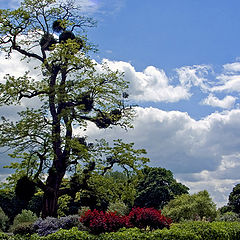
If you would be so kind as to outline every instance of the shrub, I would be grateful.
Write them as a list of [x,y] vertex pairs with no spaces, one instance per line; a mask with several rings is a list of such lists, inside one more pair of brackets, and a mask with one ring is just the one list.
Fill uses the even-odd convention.
[[188,229],[184,229],[173,228],[169,229],[157,230],[151,233],[148,239],[149,240],[155,240],[159,239],[170,240],[201,240],[203,239],[194,232],[194,231]]
[[129,212],[129,210],[125,203],[121,202],[122,201],[118,201],[114,203],[110,203],[108,209],[109,212],[116,212],[117,215],[119,215],[123,216],[128,214]]
[[60,229],[60,230],[54,233],[49,234],[48,236],[42,237],[39,236],[35,234],[31,236],[30,240],[72,240],[76,239],[83,240],[92,240],[96,239],[87,232],[85,231],[79,231],[77,227],[73,227],[72,229],[68,230],[64,229]]
[[80,220],[84,225],[84,226],[88,227],[91,233],[95,234],[99,234],[105,232],[109,232],[116,231],[121,228],[125,226],[126,222],[126,217],[122,216],[118,216],[116,213],[112,212],[106,212],[95,210],[94,211],[88,210],[80,219]]
[[228,233],[229,239],[230,240],[240,240],[240,223],[238,222],[213,222],[212,224],[215,228],[219,229],[224,230]]
[[141,208],[137,207],[139,208],[133,208],[129,214],[127,218],[127,223],[128,227],[137,227],[143,229],[141,228],[147,229],[145,228],[150,227],[151,231],[153,229],[163,229],[164,227],[169,228],[171,223],[171,219],[167,218],[161,214],[161,211],[153,208]]
[[87,212],[89,209],[90,211],[90,208],[86,206],[82,206],[78,211],[78,213],[80,217],[84,215],[86,211]]
[[33,224],[32,222],[22,222],[24,223],[20,223],[13,228],[11,228],[12,232],[15,234],[24,235],[28,234],[32,234],[34,233]]
[[171,200],[163,209],[163,214],[168,217],[169,217],[175,222],[179,222],[185,220],[200,220],[204,218],[205,218],[212,221],[216,218],[217,214],[216,206],[214,202],[212,200],[209,194],[206,190],[198,192],[192,195],[185,194],[175,197],[175,199]]
[[149,237],[149,233],[140,229],[136,228],[131,228],[125,229],[127,228],[123,228],[116,232],[108,233],[104,233],[100,234],[97,238],[97,240],[133,240],[145,240],[150,239]]
[[217,218],[217,221],[222,221],[231,222],[235,222],[240,221],[240,219],[238,215],[239,214],[237,214],[233,212],[227,212],[225,213],[224,213]]
[[0,239],[3,240],[8,240],[9,238],[7,234],[0,232]]
[[58,208],[57,212],[58,216],[62,217],[65,216],[66,216],[66,215],[69,210],[69,205],[71,198],[69,195],[65,194],[65,195],[60,196],[58,200]]
[[10,231],[14,231],[18,225],[26,222],[29,223],[33,223],[37,220],[37,216],[32,211],[28,210],[22,210],[22,212],[15,217],[13,223],[14,224],[10,227]]
[[181,230],[181,231],[184,230],[191,231],[205,240],[225,240],[229,239],[229,235],[226,229],[223,229],[221,226],[217,225],[212,224],[214,223],[199,221],[191,221],[180,224],[174,224],[171,229],[172,230],[177,228]]
[[57,232],[60,228],[65,229],[71,229],[72,227],[76,227],[80,230],[87,230],[81,223],[79,220],[79,217],[75,215],[70,216],[58,218],[48,217],[46,219],[42,219],[40,218],[35,222],[33,226],[36,233],[37,233],[41,236],[46,236],[52,233],[53,233]]
[[0,230],[5,231],[6,231],[8,224],[9,219],[0,206]]

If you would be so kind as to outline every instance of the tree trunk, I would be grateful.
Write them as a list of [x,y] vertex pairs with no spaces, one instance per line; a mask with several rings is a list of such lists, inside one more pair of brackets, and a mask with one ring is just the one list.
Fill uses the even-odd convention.
[[49,216],[52,217],[57,217],[57,211],[58,207],[57,202],[58,204],[59,191],[61,184],[63,178],[65,174],[66,169],[61,169],[61,171],[57,171],[56,168],[52,167],[49,171],[49,174],[46,183],[46,188],[44,192],[42,208],[42,218],[45,218]]
[[49,216],[53,217],[57,217],[57,203],[58,199],[57,195],[57,191],[53,192],[49,191],[45,191],[47,192],[44,192],[43,200],[42,217],[43,219]]

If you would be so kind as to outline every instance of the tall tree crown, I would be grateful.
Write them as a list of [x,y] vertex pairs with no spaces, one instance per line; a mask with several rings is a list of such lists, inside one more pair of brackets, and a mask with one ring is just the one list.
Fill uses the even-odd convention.
[[[18,176],[25,174],[31,177],[46,195],[45,215],[55,216],[56,212],[55,208],[50,212],[50,206],[56,205],[56,200],[60,194],[60,186],[66,171],[74,169],[78,163],[82,162],[86,167],[85,174],[95,169],[101,170],[103,174],[117,164],[125,168],[127,166],[133,169],[140,167],[139,163],[146,163],[148,159],[140,157],[144,150],[133,150],[133,144],[126,144],[119,140],[115,141],[114,147],[110,148],[106,142],[102,141],[95,145],[87,143],[85,137],[82,133],[90,121],[98,127],[104,129],[114,125],[119,125],[126,128],[131,126],[131,122],[134,112],[132,108],[125,106],[124,98],[127,98],[128,83],[123,78],[122,73],[110,70],[106,63],[100,64],[90,58],[89,52],[94,51],[95,47],[89,43],[84,33],[86,28],[95,26],[95,22],[90,18],[81,16],[80,7],[76,5],[74,1],[70,0],[60,2],[56,0],[24,0],[19,8],[15,10],[0,9],[0,49],[9,58],[14,51],[19,54],[29,63],[34,64],[40,73],[37,77],[31,74],[32,68],[22,76],[18,77],[9,74],[5,76],[4,82],[0,83],[0,106],[11,105],[21,105],[23,100],[36,101],[36,107],[32,108],[28,107],[18,113],[19,119],[14,122],[3,116],[0,125],[0,147],[7,147],[14,150],[11,156],[23,159],[20,163],[14,163],[10,166],[17,170]],[[45,184],[40,177],[48,171],[48,176]]]

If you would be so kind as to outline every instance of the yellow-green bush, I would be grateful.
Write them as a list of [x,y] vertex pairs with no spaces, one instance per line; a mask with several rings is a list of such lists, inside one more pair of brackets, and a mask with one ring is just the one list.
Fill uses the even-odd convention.
[[2,232],[0,232],[0,239],[3,240],[8,240],[9,239],[8,235]]
[[34,234],[30,237],[31,236],[22,236],[18,235],[14,236],[9,236],[3,233],[0,233],[0,239],[5,240],[70,240],[74,239],[79,240],[240,240],[240,222],[211,222],[213,223],[196,221],[197,222],[187,222],[179,224],[173,224],[170,229],[155,230],[155,231],[142,230],[137,228],[125,228],[121,229],[117,232],[105,233],[98,235],[92,235],[85,231],[80,231],[75,227],[69,230],[64,230],[62,229],[55,233],[50,234],[44,237]]

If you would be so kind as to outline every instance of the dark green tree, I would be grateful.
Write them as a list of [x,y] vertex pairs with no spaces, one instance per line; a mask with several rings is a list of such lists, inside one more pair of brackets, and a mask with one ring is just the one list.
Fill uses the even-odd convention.
[[[74,170],[79,163],[82,167],[87,180],[88,172],[95,170],[104,174],[116,164],[123,167],[138,168],[138,163],[146,162],[145,158],[140,157],[144,150],[134,150],[132,144],[125,144],[119,140],[115,142],[112,149],[106,142],[101,141],[94,145],[86,142],[85,136],[81,133],[91,121],[99,128],[107,128],[113,125],[119,125],[125,128],[131,126],[131,121],[134,111],[129,107],[124,106],[123,98],[127,96],[128,83],[124,80],[121,73],[111,71],[106,64],[97,64],[90,58],[89,54],[94,48],[83,34],[84,29],[94,26],[95,22],[89,18],[81,16],[81,8],[72,1],[42,0],[23,0],[19,8],[12,10],[0,9],[0,50],[6,53],[6,57],[10,57],[13,52],[20,54],[24,60],[26,60],[30,70],[20,77],[5,75],[4,83],[0,83],[0,106],[16,105],[21,107],[17,121],[12,121],[3,116],[0,125],[0,146],[9,148],[13,150],[12,157],[20,159],[20,161],[9,166],[17,171],[9,180],[13,181],[26,175],[25,182],[33,181],[44,193],[43,200],[42,217],[57,215],[57,204],[59,196],[66,194],[69,189],[61,188],[62,180],[66,173]],[[36,101],[36,108],[30,108],[22,104],[23,100]],[[38,70],[38,77],[33,78],[32,70]],[[17,192],[25,191],[26,187],[22,186]]]
[[153,207],[159,209],[163,208],[163,206],[167,204],[170,200],[174,198],[174,196],[183,194],[188,193],[189,188],[182,184],[177,182],[173,177],[172,171],[162,168],[152,167],[147,167],[142,170],[142,175],[137,186],[136,190],[137,190],[135,202],[135,206],[146,207]]
[[233,189],[229,196],[228,206],[229,206],[232,211],[238,214],[240,214],[240,184],[237,184]]

